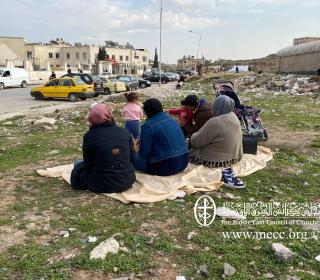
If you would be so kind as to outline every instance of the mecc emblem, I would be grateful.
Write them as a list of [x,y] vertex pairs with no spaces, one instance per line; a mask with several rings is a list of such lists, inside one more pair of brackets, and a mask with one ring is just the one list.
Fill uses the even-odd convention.
[[208,226],[214,221],[216,214],[216,205],[214,201],[211,197],[207,195],[202,195],[204,196],[199,197],[194,207],[194,215],[196,220],[200,225],[204,226]]

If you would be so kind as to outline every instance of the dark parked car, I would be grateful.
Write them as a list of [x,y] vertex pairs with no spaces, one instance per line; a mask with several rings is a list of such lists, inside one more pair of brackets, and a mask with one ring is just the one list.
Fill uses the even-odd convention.
[[[152,73],[154,74],[150,75],[144,79],[151,81],[149,82],[159,82],[160,78],[160,75],[157,73]],[[166,74],[161,74],[161,82],[164,83],[170,82],[170,78],[165,75]]]
[[142,78],[137,78],[137,79],[139,83],[139,87],[142,88],[150,87],[151,86],[151,82]]
[[125,83],[127,90],[128,91],[137,90],[139,86],[139,82],[138,82],[137,78],[133,77],[134,76],[122,75],[118,75],[120,76],[116,76],[115,78],[120,81]]
[[61,77],[77,77],[87,84],[92,85],[93,83],[94,87],[95,94],[94,97],[100,96],[98,95],[100,94],[104,94],[103,82],[97,75],[86,73],[71,73],[69,74],[64,75]]

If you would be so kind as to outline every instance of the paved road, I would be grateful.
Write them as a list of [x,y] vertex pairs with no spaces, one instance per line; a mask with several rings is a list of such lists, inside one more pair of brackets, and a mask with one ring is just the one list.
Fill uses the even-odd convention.
[[[30,96],[30,91],[32,86],[25,88],[7,88],[3,90],[0,90],[0,121],[9,118],[19,115],[26,115],[44,113],[50,113],[57,109],[63,109],[76,107],[82,104],[89,104],[95,101],[99,101],[99,99],[89,99],[85,101],[74,102],[74,103],[67,100],[36,100]],[[159,88],[157,84],[152,85],[152,86],[145,89],[140,89],[139,91],[143,92],[146,96],[160,98],[160,99],[166,95],[169,95],[173,92],[175,92],[175,83],[170,83],[163,85]],[[105,100],[107,96],[100,96],[101,100]]]
[[0,120],[12,117],[17,115],[21,115],[32,112],[41,111],[53,111],[57,108],[66,108],[75,106],[77,105],[66,100],[36,100],[30,96],[30,92],[31,86],[26,88],[7,88],[3,90],[0,90]]

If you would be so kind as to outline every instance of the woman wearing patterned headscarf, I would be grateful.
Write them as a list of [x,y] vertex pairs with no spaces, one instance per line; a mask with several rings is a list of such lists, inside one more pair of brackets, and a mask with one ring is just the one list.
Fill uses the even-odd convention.
[[98,193],[106,193],[121,192],[130,188],[133,184],[135,180],[135,171],[132,163],[134,159],[135,155],[133,148],[132,138],[127,130],[116,125],[114,117],[109,107],[104,104],[99,103],[93,105],[89,112],[88,118],[89,130],[85,135],[83,141],[83,161],[76,163],[71,175],[71,185],[74,189],[89,190]]
[[[240,123],[233,111],[235,104],[232,99],[224,95],[217,97],[213,105],[214,117],[208,120],[203,127],[190,138],[190,161],[191,163],[203,165],[210,168],[227,167],[240,161],[243,155],[242,140],[242,132]],[[224,181],[227,186],[234,188],[244,188],[244,183],[236,177],[232,169],[230,168],[225,168],[223,172]]]

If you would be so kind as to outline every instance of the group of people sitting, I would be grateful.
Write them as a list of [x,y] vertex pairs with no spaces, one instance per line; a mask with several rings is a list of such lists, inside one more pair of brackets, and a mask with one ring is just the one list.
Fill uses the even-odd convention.
[[[106,104],[98,103],[91,107],[88,117],[89,130],[85,135],[83,141],[83,160],[75,162],[71,177],[71,185],[74,189],[85,190],[90,190],[97,193],[106,193],[121,192],[130,189],[136,180],[135,174],[136,170],[150,175],[167,176],[178,174],[186,168],[189,162],[198,165],[202,165],[209,168],[223,168],[223,180],[226,185],[233,188],[245,188],[244,183],[235,176],[231,165],[241,160],[243,155],[242,142],[242,133],[240,123],[233,111],[235,104],[233,100],[226,96],[220,96],[211,104],[193,95],[187,96],[181,103],[182,107],[165,112],[160,101],[152,98],[145,101],[142,109],[139,103],[139,96],[134,92],[126,94],[127,102],[122,111],[125,122],[125,128],[118,126],[111,110]],[[145,113],[146,119],[141,127],[140,123]],[[176,119],[171,115],[178,115]]]

